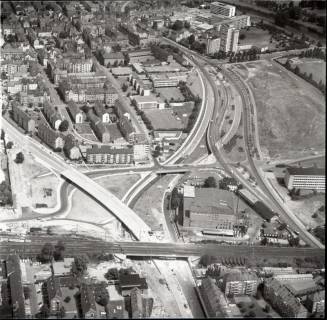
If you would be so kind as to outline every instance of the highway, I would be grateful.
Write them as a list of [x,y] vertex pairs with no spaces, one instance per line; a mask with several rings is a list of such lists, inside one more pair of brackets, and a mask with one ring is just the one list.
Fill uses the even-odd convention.
[[[108,243],[99,241],[95,241],[75,239],[70,239],[65,245],[65,253],[69,255],[88,253],[115,253],[124,254],[129,256],[142,257],[165,257],[167,256],[179,258],[186,258],[192,256],[200,256],[206,254],[222,257],[275,257],[284,258],[297,257],[301,258],[308,257],[313,257],[324,258],[324,250],[308,248],[274,247],[230,245],[224,245],[209,243],[204,244],[182,243],[164,243],[142,242],[124,242]],[[31,242],[1,242],[7,244],[0,246],[0,257],[4,258],[11,253],[16,253],[26,257],[33,256],[41,251],[41,249],[46,242],[57,243],[53,239],[45,237],[40,237],[39,240],[35,239]]]
[[[250,138],[253,134],[253,128],[249,128],[249,121],[244,121],[245,134],[246,146],[246,150],[251,170],[258,184],[267,196],[268,195],[271,202],[280,214],[283,220],[290,225],[291,229],[296,230],[299,234],[300,238],[313,247],[317,247],[323,249],[324,245],[310,233],[307,231],[301,221],[287,208],[281,203],[279,198],[277,194],[273,191],[271,189],[268,184],[265,180],[257,167],[254,162],[252,154],[253,148],[256,149],[254,144],[256,139]],[[238,88],[242,98],[243,106],[244,118],[246,119],[250,118],[249,111],[252,113],[251,99],[250,95],[249,90],[245,85],[239,75],[234,74],[236,73],[229,72],[225,72],[226,76],[233,81],[234,85]]]

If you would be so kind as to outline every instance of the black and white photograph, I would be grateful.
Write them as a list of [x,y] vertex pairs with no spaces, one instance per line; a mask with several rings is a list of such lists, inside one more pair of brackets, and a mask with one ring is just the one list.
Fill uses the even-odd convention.
[[326,0],[161,0],[17,1],[1,0],[0,56],[0,319],[96,319],[325,318],[325,157],[326,133]]

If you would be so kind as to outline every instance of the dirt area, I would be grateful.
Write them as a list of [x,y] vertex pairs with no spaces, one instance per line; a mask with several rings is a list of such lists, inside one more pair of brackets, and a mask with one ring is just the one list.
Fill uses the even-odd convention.
[[230,162],[236,163],[241,162],[246,160],[245,146],[243,132],[243,118],[242,118],[236,134],[232,138],[229,142],[223,149],[226,155]]
[[[97,223],[103,223],[109,220],[115,220],[115,218],[103,207],[80,190],[76,190],[73,195],[72,200],[72,207],[69,213],[65,218],[72,219],[76,219],[88,222]],[[121,199],[126,192],[137,182],[141,175],[135,174],[130,175],[126,174],[127,175],[114,175],[103,177],[96,179],[97,182],[115,195]],[[85,210],[87,207],[87,211]]]
[[[303,223],[307,227],[314,228],[319,225],[325,225],[325,210],[321,211],[317,210],[322,206],[325,205],[325,197],[322,193],[321,195],[314,195],[307,199],[293,201],[291,200],[287,201],[287,205],[292,211]],[[317,216],[315,218],[311,217],[316,213]]]
[[194,95],[199,95],[200,98],[202,98],[202,93],[203,95],[201,82],[197,73],[195,72],[197,71],[194,71],[190,73],[188,78],[187,80],[187,84]]
[[236,64],[236,68],[249,84],[256,100],[260,144],[269,150],[269,155],[273,158],[289,158],[305,156],[312,152],[307,149],[312,147],[317,151],[324,150],[325,144],[325,110],[324,97],[308,83],[303,82],[303,80],[290,73],[285,69],[276,63],[269,61],[262,60],[262,61],[248,63],[242,66]]
[[36,207],[36,204],[46,204],[48,208],[55,207],[57,202],[57,189],[61,179],[52,173],[51,175],[42,176],[40,177],[31,179],[30,186],[28,193],[32,199],[32,203],[33,207]]
[[152,228],[152,230],[157,231],[164,232],[164,228],[165,220],[164,213],[162,210],[162,204],[163,196],[169,184],[176,175],[167,175],[155,182],[150,188],[145,191],[137,201],[133,208],[138,215],[144,220],[144,222]]

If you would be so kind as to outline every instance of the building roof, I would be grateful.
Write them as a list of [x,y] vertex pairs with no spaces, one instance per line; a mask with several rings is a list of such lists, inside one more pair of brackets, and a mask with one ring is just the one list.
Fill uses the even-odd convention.
[[292,175],[298,175],[302,176],[304,175],[325,176],[325,168],[320,168],[316,167],[312,166],[314,167],[305,167],[307,168],[299,167],[289,167],[286,169],[289,174]]
[[111,146],[103,145],[92,145],[92,147],[86,150],[86,153],[87,155],[92,154],[133,154],[133,150],[131,147],[123,148],[112,148]]
[[254,203],[253,208],[257,213],[261,215],[264,219],[269,221],[269,220],[275,216],[276,216],[276,213],[274,212],[262,202],[260,201],[258,201]]
[[195,188],[196,187],[192,186],[185,185],[184,188],[183,192],[184,196],[184,197],[188,197],[193,198],[195,197]]
[[233,271],[235,272],[228,273],[224,275],[223,280],[224,278],[224,283],[230,282],[241,281],[257,281],[259,280],[255,272],[245,272],[243,271],[237,272]]
[[142,278],[138,275],[140,274],[120,274],[119,277],[119,285],[121,289],[126,289],[130,288],[137,287],[141,289],[147,289],[148,287],[147,283],[145,278]]
[[221,214],[230,215],[234,215],[234,207],[233,194],[228,191],[215,188],[195,188],[195,198],[184,197],[184,210],[188,210],[191,212],[195,212],[198,214],[210,214],[217,215]]
[[159,100],[161,99],[153,96],[154,95],[144,96],[137,95],[130,98],[136,101],[136,103],[140,104],[145,103],[157,103],[162,102]]

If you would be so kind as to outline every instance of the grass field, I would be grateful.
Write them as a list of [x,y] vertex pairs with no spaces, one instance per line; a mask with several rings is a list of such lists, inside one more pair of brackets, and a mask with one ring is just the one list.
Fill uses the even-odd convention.
[[313,148],[317,151],[324,150],[325,142],[325,108],[324,97],[308,83],[290,73],[276,63],[264,60],[236,66],[236,70],[244,77],[250,86],[255,97],[258,117],[259,140],[261,145],[269,150],[270,157],[275,158],[288,158],[290,159],[311,154],[309,148]]
[[178,88],[170,87],[168,88],[157,88],[155,89],[157,93],[160,93],[160,97],[164,100],[167,100],[169,103],[172,97],[175,101],[185,101],[184,97]]
[[183,124],[181,120],[177,120],[177,117],[172,113],[174,112],[170,109],[166,109],[162,110],[155,109],[153,110],[146,110],[144,111],[146,115],[149,119],[155,131],[156,130],[181,130],[184,128]]
[[305,58],[299,59],[298,58],[293,62],[295,63],[291,63],[292,68],[295,68],[295,65],[299,67],[301,73],[305,72],[308,76],[311,72],[312,76],[313,80],[314,80],[319,83],[320,80],[321,82],[322,80],[323,84],[326,84],[326,62],[322,60],[316,59]]

